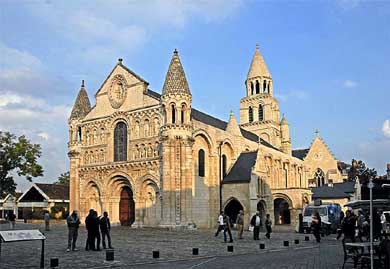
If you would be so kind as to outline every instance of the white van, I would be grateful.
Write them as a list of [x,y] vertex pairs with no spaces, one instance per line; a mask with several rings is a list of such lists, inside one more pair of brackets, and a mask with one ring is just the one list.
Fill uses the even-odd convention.
[[312,218],[313,214],[317,211],[320,215],[322,224],[322,229],[324,233],[328,234],[332,232],[336,232],[338,226],[340,222],[340,218],[341,206],[336,203],[317,203],[306,206],[303,211],[303,222],[302,224],[304,232],[310,233]]

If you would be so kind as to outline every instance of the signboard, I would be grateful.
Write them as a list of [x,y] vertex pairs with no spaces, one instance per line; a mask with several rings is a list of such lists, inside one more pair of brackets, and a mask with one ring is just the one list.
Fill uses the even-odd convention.
[[0,231],[0,236],[3,240],[3,242],[11,242],[22,241],[39,240],[43,240],[47,238],[38,230],[9,230],[7,231]]

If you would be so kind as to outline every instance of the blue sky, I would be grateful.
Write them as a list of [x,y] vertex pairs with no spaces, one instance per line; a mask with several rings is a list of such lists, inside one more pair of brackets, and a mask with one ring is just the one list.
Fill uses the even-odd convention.
[[[151,0],[147,1],[17,1],[2,0],[0,13],[0,129],[27,135],[33,142],[42,144],[43,154],[41,159],[46,175],[35,180],[51,182],[68,169],[67,148],[67,118],[79,89],[81,79],[85,79],[90,99],[94,104],[94,94],[121,56],[124,60],[124,64],[149,82],[152,90],[160,92],[174,47],[178,49],[193,96],[193,106],[227,121],[231,109],[239,116],[239,101],[245,94],[244,82],[257,42],[273,77],[275,97],[279,100],[281,112],[285,114],[289,123],[293,148],[309,147],[316,128],[338,159],[348,162],[353,158],[361,159],[383,175],[386,163],[390,161],[390,2],[348,0],[328,1],[176,1]],[[24,189],[27,181],[18,179],[19,187]]]

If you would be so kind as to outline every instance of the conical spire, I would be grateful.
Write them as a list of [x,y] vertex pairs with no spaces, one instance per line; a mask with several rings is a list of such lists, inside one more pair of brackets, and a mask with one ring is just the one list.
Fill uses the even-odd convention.
[[238,124],[233,112],[231,110],[229,120],[226,129],[226,131],[234,135],[240,136],[242,135]]
[[259,51],[259,47],[260,46],[256,45],[256,50],[254,55],[248,72],[247,79],[250,79],[256,77],[267,77],[271,78],[271,76],[270,72],[269,72],[263,57],[262,56]]
[[283,125],[288,125],[285,115],[283,114],[282,120],[281,120],[280,124]]
[[72,110],[70,117],[70,119],[79,119],[83,118],[88,114],[91,109],[91,107],[87,92],[86,92],[84,84],[84,80],[82,80],[82,82],[81,87]]
[[185,73],[180,60],[179,57],[177,50],[175,49],[166,77],[162,92],[162,94],[183,92],[191,95],[188,83],[186,78]]

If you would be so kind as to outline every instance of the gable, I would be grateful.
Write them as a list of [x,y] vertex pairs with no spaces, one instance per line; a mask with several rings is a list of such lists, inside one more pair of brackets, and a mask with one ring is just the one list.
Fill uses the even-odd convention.
[[38,189],[34,186],[32,186],[21,198],[18,202],[42,202],[46,199]]
[[[320,163],[326,161],[337,162],[336,158],[334,156],[326,145],[321,138],[317,137],[316,137],[313,142],[305,158],[305,160],[311,161],[312,162],[316,162]],[[337,169],[337,163],[336,165],[335,169],[336,167]]]
[[[147,94],[148,90],[147,91],[148,83],[146,81],[119,62],[113,69],[101,86],[95,95],[96,101],[95,105],[85,118],[86,120],[108,116],[118,111],[127,111],[159,104],[159,101]],[[124,86],[118,86],[119,84]]]

